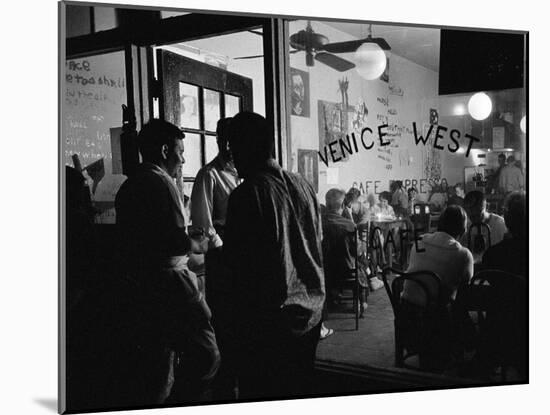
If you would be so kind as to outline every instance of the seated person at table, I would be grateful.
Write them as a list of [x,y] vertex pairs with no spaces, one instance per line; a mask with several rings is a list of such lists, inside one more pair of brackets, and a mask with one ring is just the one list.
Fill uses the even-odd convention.
[[[507,230],[504,220],[501,216],[487,212],[487,203],[485,194],[480,191],[469,191],[464,200],[464,207],[468,215],[468,221],[465,235],[462,240],[463,245],[470,247],[472,251],[476,263],[480,262],[484,251],[489,247],[489,241],[478,234],[476,229],[472,229],[471,237],[468,233],[471,224],[483,223],[488,225],[490,230],[490,246],[495,245],[502,241]],[[471,241],[468,240],[470,237]]]
[[390,192],[386,191],[383,191],[379,196],[380,204],[379,202],[379,207],[381,218],[387,219],[391,218],[395,218],[395,214],[393,209],[391,205],[390,207],[390,202],[392,197]]
[[372,193],[371,193],[367,195],[366,200],[366,211],[368,220],[373,220],[371,219],[375,218],[377,213],[380,213],[380,209],[378,205],[376,195]]
[[352,188],[345,194],[344,203],[344,209],[342,213],[343,217],[350,219],[356,224],[363,223],[367,221],[366,211],[362,203],[360,191],[356,188]]
[[401,215],[406,215],[408,206],[408,198],[407,193],[404,188],[402,181],[399,180],[392,183],[392,189],[391,204],[396,214]]
[[[342,213],[344,209],[344,201],[346,194],[343,190],[333,188],[328,191],[325,197],[326,201],[326,211],[322,218],[323,234],[323,249],[325,274],[328,299],[334,301],[338,296],[339,287],[341,282],[340,278],[344,278],[351,270],[355,269],[355,257],[357,252],[357,248],[355,244],[355,224],[351,219],[343,217]],[[367,307],[367,288],[368,284],[366,276],[362,266],[359,266],[360,270],[359,275],[359,279],[361,287],[359,295],[360,310],[361,316]]]
[[449,196],[447,204],[448,206],[453,205],[457,205],[463,207],[464,205],[464,195],[465,197],[464,190],[461,183],[459,183],[452,187],[452,191],[453,193]]
[[496,269],[527,277],[527,263],[528,257],[527,252],[526,229],[527,225],[526,208],[526,198],[524,193],[514,192],[507,197],[505,204],[504,218],[506,226],[510,232],[512,238],[507,238],[495,245],[489,248],[483,255],[482,263],[484,268],[489,269]]
[[[473,275],[473,257],[469,250],[461,245],[458,240],[464,233],[466,229],[467,217],[464,209],[458,206],[450,206],[443,211],[438,222],[438,230],[431,234],[425,234],[419,242],[413,248],[410,255],[410,262],[407,272],[424,271],[433,271],[440,277],[443,293],[442,297],[444,304],[455,298],[458,287],[463,283],[468,282]],[[415,305],[424,306],[427,300],[418,285],[405,283],[402,298]],[[416,251],[418,246],[421,252]]]

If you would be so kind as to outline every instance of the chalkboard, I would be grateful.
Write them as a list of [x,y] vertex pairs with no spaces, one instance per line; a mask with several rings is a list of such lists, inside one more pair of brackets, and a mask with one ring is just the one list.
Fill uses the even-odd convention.
[[94,206],[102,212],[95,220],[104,223],[114,222],[114,198],[120,186],[126,178],[122,173],[120,162],[120,130],[122,123],[122,105],[127,102],[123,51],[78,59],[67,60],[65,67],[65,90],[62,111],[63,125],[62,130],[64,164],[75,167],[75,161],[78,160],[89,185]]

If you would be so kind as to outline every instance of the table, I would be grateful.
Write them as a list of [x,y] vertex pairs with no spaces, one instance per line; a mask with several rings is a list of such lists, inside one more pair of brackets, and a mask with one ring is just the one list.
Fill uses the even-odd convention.
[[[408,219],[400,217],[394,218],[378,218],[376,217],[366,222],[358,224],[358,230],[360,235],[364,235],[365,238],[361,237],[359,238],[361,242],[365,243],[365,250],[368,251],[370,240],[370,234],[373,229],[377,227],[381,229],[383,235],[386,236],[389,232],[393,233],[395,229],[401,228],[403,224],[406,224]],[[393,247],[390,243],[388,246],[388,263],[389,267],[393,267]],[[399,244],[399,238],[393,235],[394,242]]]

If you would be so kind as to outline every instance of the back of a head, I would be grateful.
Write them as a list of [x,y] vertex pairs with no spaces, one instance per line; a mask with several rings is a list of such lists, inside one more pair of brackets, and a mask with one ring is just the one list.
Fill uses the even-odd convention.
[[464,206],[468,208],[479,206],[486,200],[486,198],[483,192],[476,190],[467,193],[464,199]]
[[217,123],[216,132],[218,138],[228,139],[228,137],[230,126],[232,119],[232,117],[226,117],[228,118],[224,118],[220,119]]
[[442,213],[439,219],[438,224],[438,231],[447,233],[451,236],[456,239],[463,235],[465,233],[466,229],[467,218],[466,213],[462,207],[455,205],[451,205],[446,208]]
[[327,211],[336,211],[342,208],[346,194],[344,190],[336,188],[332,188],[327,192],[325,196],[326,206]]
[[527,228],[526,205],[526,197],[524,193],[520,192],[512,192],[507,198],[505,204],[505,209],[504,218],[506,226],[515,238],[520,238],[525,236],[526,226]]
[[355,188],[350,188],[348,192],[345,194],[345,198],[344,203],[348,206],[353,203],[357,201],[361,195],[359,189]]
[[176,139],[183,139],[185,135],[178,127],[166,121],[158,119],[154,119],[145,124],[139,133],[137,138],[139,150],[142,156],[144,161],[157,162],[160,157],[162,145],[168,145],[169,148],[173,148]]
[[262,116],[253,112],[239,112],[231,121],[229,131],[229,142],[234,156],[238,157],[239,155],[251,157],[251,160],[255,160],[262,162],[272,157],[274,146],[274,141],[270,126],[266,119]]
[[387,191],[384,191],[380,193],[379,198],[380,200],[384,199],[389,202],[391,202],[392,197],[391,193]]

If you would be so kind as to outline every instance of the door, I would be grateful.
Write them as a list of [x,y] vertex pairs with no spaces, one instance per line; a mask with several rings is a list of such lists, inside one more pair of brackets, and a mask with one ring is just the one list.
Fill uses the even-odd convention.
[[216,130],[217,121],[221,118],[233,116],[240,111],[253,111],[252,88],[252,80],[247,78],[207,64],[164,50],[157,50],[157,61],[159,82],[161,89],[159,107],[160,117],[180,127],[185,133],[185,157],[186,161],[183,167],[184,181],[192,182],[200,168],[209,162],[217,155]]

